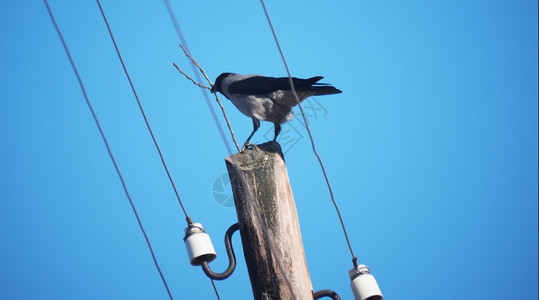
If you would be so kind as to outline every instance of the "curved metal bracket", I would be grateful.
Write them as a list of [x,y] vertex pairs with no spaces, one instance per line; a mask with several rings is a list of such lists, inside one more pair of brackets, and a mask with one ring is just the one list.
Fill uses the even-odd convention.
[[318,299],[324,297],[329,297],[334,300],[341,300],[340,296],[335,292],[331,290],[323,290],[313,293],[313,295],[314,299]]
[[225,235],[225,246],[227,253],[229,261],[229,265],[225,271],[221,273],[216,273],[211,270],[208,261],[203,261],[201,265],[204,272],[209,278],[216,280],[223,280],[229,277],[233,272],[236,266],[236,260],[232,245],[231,239],[234,232],[239,229],[239,222],[231,226],[227,231]]

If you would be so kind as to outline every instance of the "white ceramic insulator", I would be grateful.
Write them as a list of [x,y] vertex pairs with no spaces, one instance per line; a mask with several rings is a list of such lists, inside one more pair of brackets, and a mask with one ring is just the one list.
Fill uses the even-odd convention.
[[214,249],[213,245],[209,236],[203,229],[201,223],[196,223],[191,226],[186,228],[186,235],[190,230],[193,231],[189,235],[185,240],[185,243],[188,255],[191,265],[200,265],[204,261],[210,262],[216,258],[216,253]]
[[[351,286],[354,296],[356,300],[382,300],[383,296],[379,287],[373,275],[369,273],[362,273],[364,274],[359,274],[351,281]],[[355,271],[353,268],[350,272]]]

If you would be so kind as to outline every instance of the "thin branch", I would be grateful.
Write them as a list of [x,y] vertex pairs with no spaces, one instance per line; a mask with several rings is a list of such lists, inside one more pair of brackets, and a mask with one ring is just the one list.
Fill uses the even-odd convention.
[[213,93],[216,99],[216,100],[220,107],[223,113],[223,115],[225,119],[230,132],[231,132],[232,137],[236,147],[239,153],[241,151],[237,141],[235,137],[234,133],[231,127],[231,125],[225,112],[225,110],[217,94],[218,93]]
[[[217,102],[221,109],[229,130],[231,134],[233,140],[239,153],[241,151],[238,143],[236,139],[230,123],[227,116],[224,108],[217,94],[218,93],[213,93]],[[197,62],[187,51],[182,44],[179,44],[185,54],[191,61],[200,71],[212,87],[213,85],[211,81],[204,70]],[[174,63],[173,64],[177,70],[189,80],[194,84],[202,88],[207,88],[205,89],[211,90],[211,88],[207,86],[201,84],[197,82],[184,72]]]
[[193,63],[200,71],[206,79],[211,86],[213,86],[213,84],[209,78],[206,73],[203,69],[197,62],[187,51],[181,43],[179,45],[182,49],[185,54]]
[[184,72],[173,62],[173,64],[179,72],[192,82],[194,84],[202,88],[206,88],[206,89],[210,90],[210,87],[203,85],[197,82],[193,79],[187,74]]

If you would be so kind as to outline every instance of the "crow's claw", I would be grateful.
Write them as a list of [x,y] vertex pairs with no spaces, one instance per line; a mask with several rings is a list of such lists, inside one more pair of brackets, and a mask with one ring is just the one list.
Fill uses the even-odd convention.
[[245,143],[241,149],[240,152],[243,152],[248,149],[252,149],[256,146],[255,144]]

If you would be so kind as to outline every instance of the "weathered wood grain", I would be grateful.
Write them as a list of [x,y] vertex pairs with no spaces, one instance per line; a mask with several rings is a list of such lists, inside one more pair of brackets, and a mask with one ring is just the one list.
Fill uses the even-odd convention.
[[313,299],[311,282],[305,257],[296,208],[280,146],[275,142],[269,142],[236,154],[225,159],[231,181],[240,228],[240,232],[247,266],[255,300],[296,299]]

